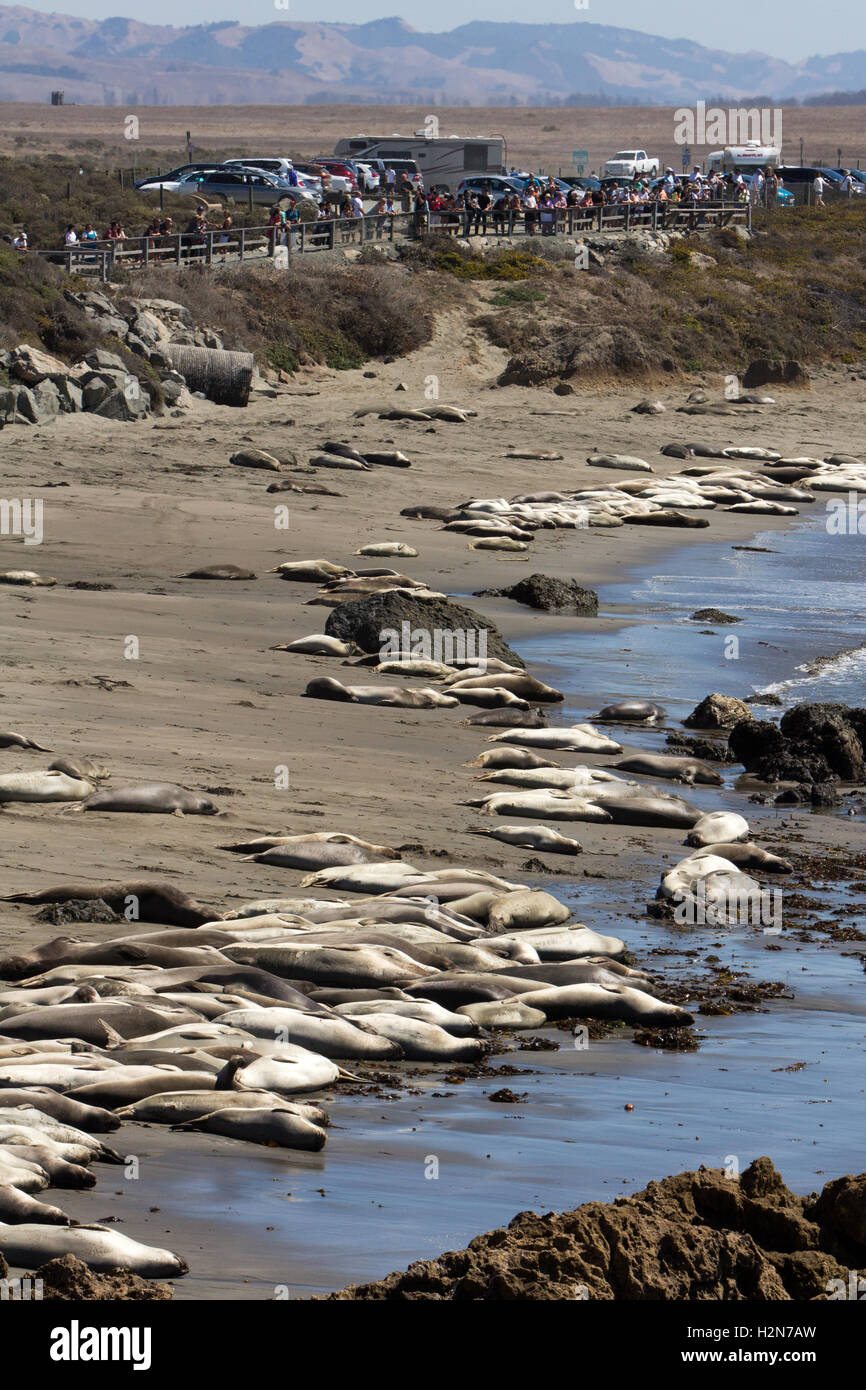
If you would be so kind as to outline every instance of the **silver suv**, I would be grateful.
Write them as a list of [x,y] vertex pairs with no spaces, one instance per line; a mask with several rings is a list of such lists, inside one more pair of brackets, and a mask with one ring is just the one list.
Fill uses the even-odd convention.
[[253,204],[272,205],[280,200],[297,201],[313,201],[305,190],[292,185],[284,178],[256,169],[222,167],[224,168],[189,174],[178,187],[179,192],[200,193],[203,198],[210,196],[233,199],[240,203],[248,202],[251,189]]

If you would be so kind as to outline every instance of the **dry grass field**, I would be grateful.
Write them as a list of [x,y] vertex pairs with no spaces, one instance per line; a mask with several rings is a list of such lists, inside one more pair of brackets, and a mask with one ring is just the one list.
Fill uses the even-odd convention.
[[[330,152],[339,138],[361,132],[384,135],[423,128],[426,107],[350,105],[165,107],[52,106],[10,103],[1,106],[0,155],[66,154],[103,160],[107,166],[167,167],[185,160],[186,133],[189,129],[196,154],[209,157],[256,153],[317,155]],[[673,138],[676,128],[673,107],[528,108],[524,107],[444,107],[436,109],[442,135],[505,134],[510,164],[553,172],[570,172],[572,150],[588,150],[590,169],[596,169],[618,149],[636,145],[679,169],[682,151]],[[783,107],[783,148],[786,162],[799,164],[801,139],[806,163],[866,165],[866,133],[863,107],[791,107]],[[125,117],[139,117],[139,141],[125,138]],[[695,161],[705,157],[710,147],[692,147]]]

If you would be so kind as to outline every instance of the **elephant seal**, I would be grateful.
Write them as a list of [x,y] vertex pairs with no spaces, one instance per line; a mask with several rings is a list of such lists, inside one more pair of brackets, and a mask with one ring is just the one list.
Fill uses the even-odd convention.
[[4,1106],[31,1106],[59,1122],[94,1133],[113,1131],[119,1127],[119,1120],[108,1110],[88,1104],[80,1103],[46,1088],[35,1088],[9,1087],[2,1090],[0,1097]]
[[102,1000],[94,1004],[67,1004],[33,1010],[3,1021],[3,1032],[9,1037],[27,1040],[71,1037],[103,1047],[115,1030],[123,1038],[133,1038],[146,1035],[177,1023],[194,1022],[198,1017],[189,1010],[172,1008],[159,1011],[130,1001],[113,1003]]
[[287,1043],[272,1055],[260,1056],[238,1068],[233,1075],[233,1087],[239,1090],[265,1090],[281,1096],[321,1089],[333,1084],[341,1075],[339,1067],[332,1061],[304,1048]]
[[700,818],[700,812],[679,797],[660,792],[648,787],[635,791],[616,791],[611,794],[603,790],[597,792],[597,804],[615,824],[671,828],[691,828]]
[[429,1061],[466,1062],[478,1060],[482,1053],[482,1044],[478,1039],[470,1037],[458,1037],[437,1025],[406,1015],[397,1015],[384,1012],[364,1015],[364,1023],[400,1048],[407,1061]]
[[401,1051],[386,1039],[366,1030],[363,1024],[357,1025],[347,1019],[339,1017],[323,1017],[282,1007],[273,1007],[268,1009],[237,1010],[223,1015],[222,1021],[227,1025],[237,1027],[255,1037],[272,1040],[282,1036],[299,1046],[331,1059],[356,1060],[389,1060],[401,1057]]
[[580,724],[560,728],[520,729],[508,729],[489,737],[488,742],[500,742],[524,747],[581,752],[594,752],[616,754],[623,753],[621,745],[594,730],[590,724]]
[[405,542],[395,541],[387,542],[382,542],[365,544],[353,553],[355,556],[386,557],[417,558],[419,553],[415,548]]
[[33,571],[25,570],[11,570],[0,573],[0,583],[25,586],[37,587],[41,586],[46,587],[54,586],[59,582],[55,577],[45,576]]
[[586,459],[586,463],[591,466],[618,469],[625,471],[654,472],[653,468],[647,461],[635,456],[615,454],[591,454]]
[[491,674],[467,675],[457,678],[451,677],[447,683],[448,690],[456,695],[462,687],[504,689],[521,698],[532,703],[559,702],[564,700],[564,693],[540,681],[523,670],[513,672],[496,672]]
[[454,708],[459,702],[456,698],[443,695],[431,689],[412,689],[394,686],[346,686],[333,678],[321,677],[309,682],[303,693],[308,698],[326,699],[357,703],[381,705],[403,708]]
[[571,914],[569,909],[550,894],[542,891],[524,890],[503,895],[492,904],[487,920],[489,930],[495,934],[506,934],[510,931],[520,931],[530,928],[540,928],[557,925],[568,920]]
[[759,869],[768,873],[785,874],[793,872],[793,866],[786,860],[763,850],[755,844],[747,841],[736,843],[721,843],[705,846],[695,851],[691,858],[696,860],[712,855],[726,859],[740,869]]
[[296,582],[318,583],[327,582],[334,579],[353,575],[354,571],[342,565],[336,565],[324,559],[282,562],[268,573],[278,573],[283,579],[292,580]]
[[556,962],[549,961],[537,966],[525,966],[511,967],[502,972],[505,978],[536,979],[539,983],[537,988],[593,983],[619,986],[626,984],[630,987],[655,996],[656,988],[643,972],[633,971],[603,957]]
[[322,986],[339,987],[389,985],[405,980],[430,976],[437,972],[419,964],[403,953],[392,948],[342,945],[331,947],[286,943],[277,945],[227,947],[226,955],[241,963],[257,965],[278,975],[290,975],[300,977]]
[[630,755],[609,765],[618,771],[623,771],[674,779],[689,785],[701,784],[705,785],[720,786],[724,784],[722,776],[714,769],[697,759],[684,756],[657,754],[645,752]]
[[489,709],[502,708],[528,711],[529,706],[527,701],[517,696],[507,689],[498,686],[486,687],[460,684],[462,685],[449,687],[458,703]]
[[578,841],[566,837],[552,827],[527,825],[529,826],[508,826],[473,830],[472,833],[493,838],[501,842],[519,847],[561,854],[576,855],[583,852],[583,848]]
[[228,1078],[224,1089],[158,1093],[118,1109],[119,1119],[138,1122],[174,1124],[211,1114],[220,1109],[261,1109],[270,1106],[299,1116],[320,1127],[326,1127],[330,1121],[325,1111],[316,1105],[290,1101],[263,1091],[240,1091],[231,1089],[234,1076],[239,1069],[248,1063],[249,1057],[240,1055],[225,1064],[223,1070]]
[[383,1014],[409,1017],[426,1023],[435,1025],[459,1036],[467,1036],[477,1034],[477,1026],[469,1019],[448,1010],[433,1001],[385,998],[380,994],[376,999],[346,1003],[335,1006],[335,1012],[345,1017],[364,1020],[368,1014]]
[[[321,867],[347,866],[352,864],[381,863],[383,857],[378,848],[372,851],[355,844],[336,843],[329,841],[320,842],[276,845],[247,857],[257,862],[275,866],[306,870]],[[388,857],[398,857],[393,852],[388,851]]]
[[479,1002],[508,1000],[537,988],[537,982],[533,980],[519,980],[513,977],[505,979],[500,972],[442,972],[433,978],[406,987],[406,991],[414,998],[436,1002],[448,1010],[456,1012],[462,1005]]
[[[102,900],[116,912],[123,913],[135,906],[137,920],[181,927],[198,927],[213,919],[215,914],[207,911],[191,896],[171,884],[148,880],[132,880],[114,884],[63,884],[39,891],[5,895],[0,901],[38,904]],[[0,978],[5,973],[0,961]]]
[[324,634],[313,634],[302,638],[296,639],[289,643],[273,646],[268,650],[281,651],[312,655],[321,655],[347,657],[356,654],[359,650],[355,644]]
[[87,756],[78,756],[68,757],[60,754],[49,765],[49,771],[59,771],[76,780],[95,783],[110,776],[110,772],[107,766]]
[[249,570],[230,563],[223,563],[197,568],[178,577],[182,579],[227,580],[253,580],[257,578],[256,574]]
[[722,812],[712,812],[699,817],[690,830],[686,838],[686,844],[694,846],[709,846],[722,843],[748,840],[750,829],[745,818],[736,813]]
[[18,772],[0,774],[0,802],[17,802],[34,803],[80,801],[93,792],[93,786],[87,781],[70,777],[62,771],[46,771]]
[[589,983],[560,986],[523,994],[520,1001],[527,1006],[541,1010],[549,1021],[571,1017],[582,1017],[613,1020],[646,1027],[682,1027],[694,1024],[694,1017],[683,1009],[626,986]]
[[15,747],[26,749],[31,749],[41,751],[52,751],[44,746],[39,744],[25,735],[12,731],[6,731],[0,731],[0,748]]
[[173,813],[211,815],[219,814],[219,808],[207,797],[176,784],[168,783],[152,783],[140,785],[98,790],[91,794],[82,804],[82,810],[89,811],[146,813]]
[[[542,961],[571,961],[581,956],[618,956],[625,952],[625,944],[621,939],[599,934],[588,928],[580,926],[563,926],[528,929],[521,931],[519,939],[533,946]],[[512,939],[504,935],[488,937],[487,942],[490,946],[502,944]]]
[[503,747],[484,751],[473,761],[463,765],[469,767],[480,767],[486,770],[509,769],[527,769],[558,768],[562,766],[551,759],[535,753],[528,749]]
[[595,717],[598,721],[621,723],[661,723],[666,717],[666,711],[660,706],[650,701],[632,700],[627,700],[605,706]]
[[519,727],[535,730],[541,730],[547,728],[547,721],[540,713],[509,709],[492,709],[472,716],[463,723],[469,726],[503,726],[511,729]]
[[215,1073],[200,1071],[172,1070],[170,1065],[172,1053],[166,1052],[166,1063],[161,1067],[154,1067],[150,1076],[144,1074],[139,1077],[113,1080],[110,1072],[101,1079],[73,1088],[70,1094],[73,1099],[88,1104],[100,1105],[112,1109],[133,1104],[154,1094],[176,1091],[200,1091],[212,1088],[215,1083]]
[[95,1175],[83,1164],[72,1162],[58,1155],[57,1150],[39,1142],[31,1144],[4,1144],[3,1148],[5,1157],[22,1156],[38,1164],[48,1176],[52,1187],[83,1190],[94,1187],[96,1183]]
[[104,1273],[117,1268],[128,1269],[146,1278],[173,1278],[188,1273],[188,1264],[171,1251],[145,1245],[108,1227],[94,1224],[60,1228],[27,1223],[12,1225],[0,1223],[0,1247],[11,1265],[27,1267],[38,1266],[52,1259],[70,1254],[81,1260],[97,1273]]
[[458,1012],[469,1018],[480,1027],[491,1030],[506,1029],[518,1030],[544,1026],[547,1017],[542,1011],[525,1005],[520,998],[501,1001],[483,1001],[461,1006]]
[[175,1130],[196,1130],[240,1140],[295,1150],[318,1152],[324,1147],[327,1137],[325,1131],[289,1110],[279,1108],[272,1102],[265,1107],[254,1109],[244,1107],[221,1108],[211,1113],[172,1125]]
[[45,1224],[56,1226],[70,1226],[71,1218],[58,1207],[41,1202],[15,1186],[8,1185],[0,1179],[0,1223],[12,1223],[8,1228],[26,1223]]

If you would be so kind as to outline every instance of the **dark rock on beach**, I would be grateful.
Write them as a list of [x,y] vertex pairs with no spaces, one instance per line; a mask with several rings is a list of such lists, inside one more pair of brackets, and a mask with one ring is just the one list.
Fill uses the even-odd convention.
[[774,385],[779,385],[807,389],[811,383],[809,375],[805,368],[797,360],[778,360],[758,359],[751,362],[742,378],[742,385],[746,388]]
[[745,721],[732,728],[728,743],[735,756],[746,768],[768,782],[787,781],[812,785],[838,782],[861,782],[866,779],[866,709],[858,709],[839,704],[818,703],[795,706],[784,714],[778,726],[769,721]]
[[506,1226],[476,1237],[467,1248],[414,1264],[375,1283],[347,1288],[328,1296],[333,1300],[523,1301],[583,1298],[609,1300],[781,1301],[827,1299],[829,1280],[840,1280],[836,1288],[847,1288],[850,1270],[862,1268],[866,1253],[866,1175],[847,1176],[827,1184],[821,1194],[803,1198],[789,1191],[768,1157],[754,1160],[739,1177],[706,1167],[653,1182],[637,1194],[608,1203],[590,1202],[564,1214],[521,1212]]
[[747,705],[739,699],[717,693],[713,693],[704,698],[683,721],[686,727],[702,729],[715,729],[732,728],[738,723],[751,720],[753,717]]
[[538,610],[555,613],[563,613],[581,616],[596,616],[598,611],[598,595],[596,591],[582,586],[573,580],[562,580],[536,572],[508,587],[485,591],[486,594],[507,597]]
[[[67,1254],[49,1261],[25,1277],[41,1281],[41,1297],[43,1301],[161,1301],[172,1300],[173,1290],[170,1285],[146,1279],[128,1270],[119,1268],[103,1274],[95,1273],[77,1257]],[[4,1260],[0,1254],[0,1277],[4,1272]]]
[[695,611],[691,616],[691,620],[721,624],[729,624],[741,622],[743,620],[736,616],[727,614],[721,610],[713,607],[709,607]]
[[674,748],[679,754],[689,754],[704,761],[727,763],[734,763],[734,756],[726,742],[709,738],[691,737],[677,731],[673,731],[667,735],[666,744]]
[[467,652],[474,641],[477,655],[481,632],[486,633],[486,656],[520,666],[524,665],[522,658],[509,647],[494,624],[478,612],[446,599],[422,599],[405,592],[390,591],[339,605],[332,609],[325,624],[325,630],[328,635],[355,642],[365,653],[378,651],[386,639],[381,635],[387,631],[394,632],[400,637],[403,623],[408,623],[415,642],[419,633],[428,633],[431,652],[443,643],[443,634],[464,634]]

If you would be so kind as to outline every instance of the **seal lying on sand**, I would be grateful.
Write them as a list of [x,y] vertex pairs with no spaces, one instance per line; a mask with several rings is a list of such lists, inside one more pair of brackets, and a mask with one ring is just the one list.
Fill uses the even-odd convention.
[[168,783],[152,783],[144,785],[102,789],[91,794],[82,804],[82,810],[89,811],[146,813],[173,813],[211,815],[219,814],[219,808],[207,797],[176,784]]
[[334,678],[320,677],[309,682],[304,692],[305,697],[357,703],[383,705],[395,707],[423,709],[427,708],[456,707],[458,700],[428,688],[415,689],[393,686],[345,686]]
[[85,884],[67,883],[41,890],[5,895],[0,901],[37,904],[101,900],[118,913],[133,912],[135,920],[192,928],[214,919],[216,914],[205,909],[190,895],[170,884],[147,880],[134,880],[119,883]]

